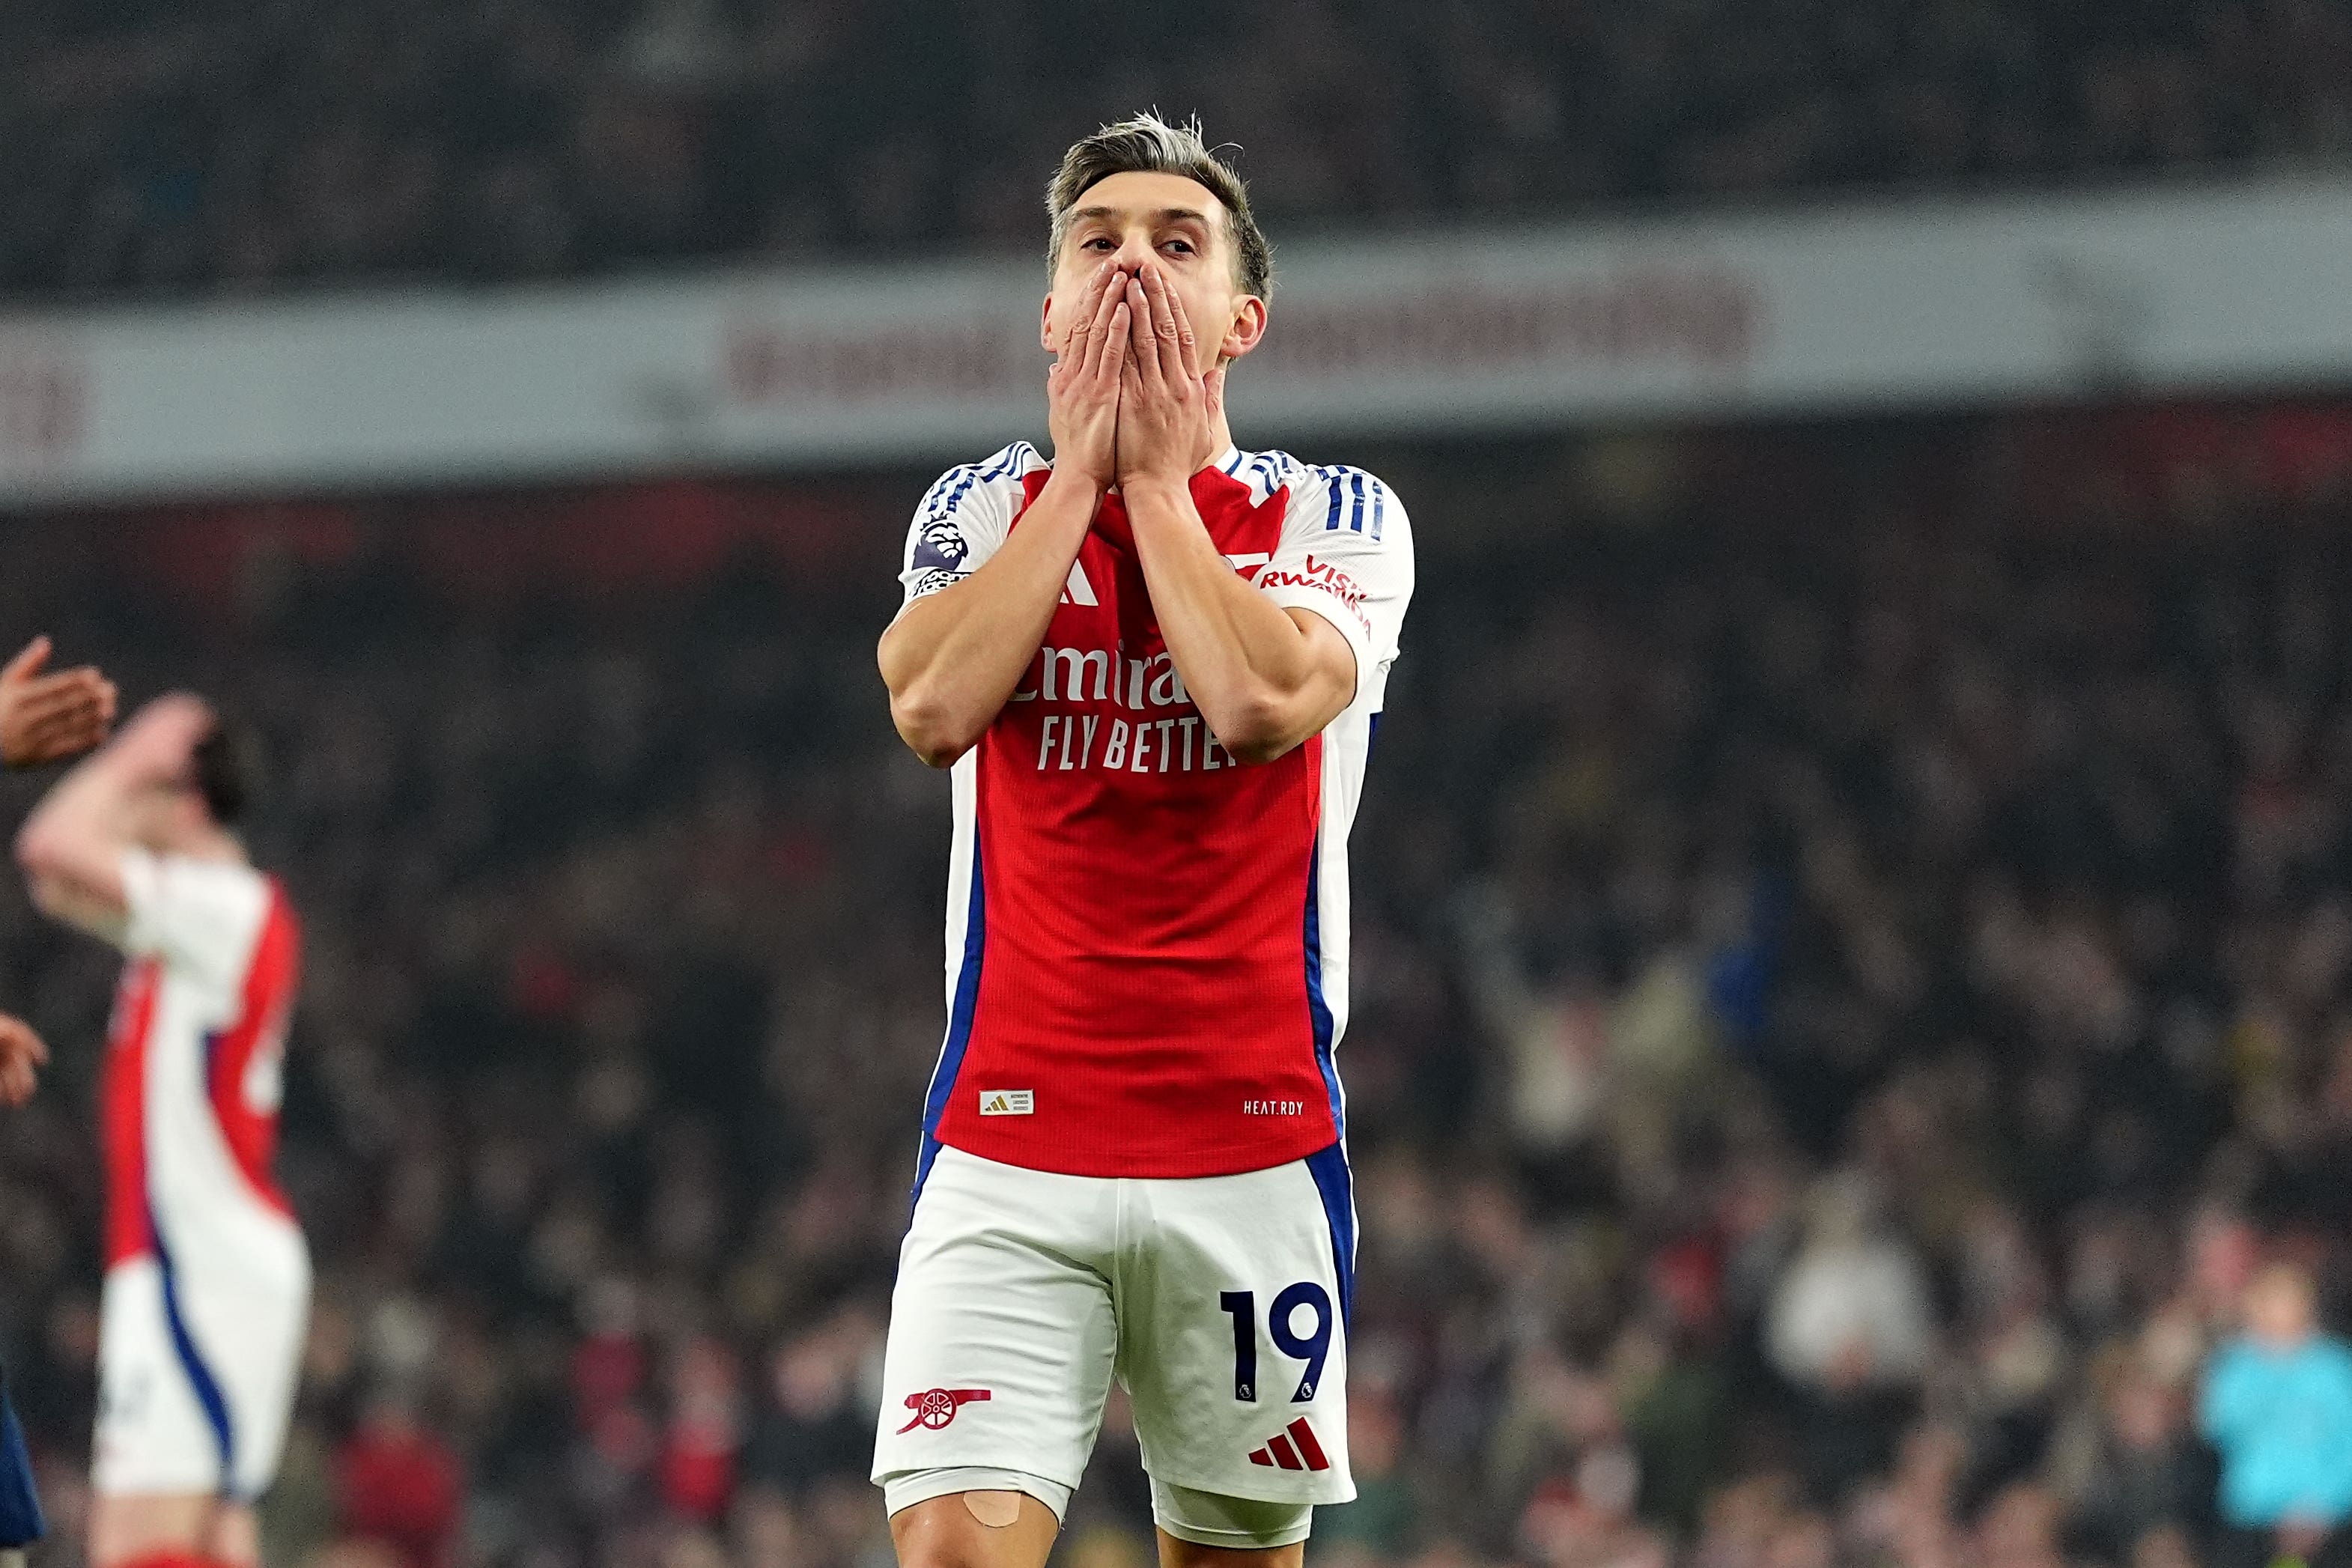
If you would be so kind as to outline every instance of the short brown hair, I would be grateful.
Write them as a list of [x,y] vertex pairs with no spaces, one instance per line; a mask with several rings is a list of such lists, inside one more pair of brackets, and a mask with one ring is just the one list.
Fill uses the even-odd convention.
[[1251,212],[1245,182],[1206,144],[1197,119],[1174,126],[1149,111],[1107,125],[1069,147],[1047,190],[1046,201],[1050,218],[1049,268],[1057,266],[1072,213],[1087,190],[1111,175],[1132,172],[1167,174],[1192,179],[1213,193],[1227,212],[1227,238],[1234,250],[1236,278],[1243,292],[1265,300],[1270,296],[1274,279],[1270,247]]
[[215,826],[232,830],[240,826],[262,788],[264,767],[262,742],[257,728],[239,714],[216,712],[211,727],[197,743],[193,755],[193,784]]

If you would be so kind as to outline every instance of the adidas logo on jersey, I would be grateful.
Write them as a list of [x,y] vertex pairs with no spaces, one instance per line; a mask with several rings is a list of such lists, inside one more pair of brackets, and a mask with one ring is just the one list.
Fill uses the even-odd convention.
[[1331,1468],[1331,1462],[1317,1438],[1307,1419],[1303,1415],[1247,1457],[1253,1465],[1292,1470],[1324,1471]]
[[1034,1090],[984,1090],[981,1092],[978,1114],[982,1116],[1027,1116],[1034,1113]]

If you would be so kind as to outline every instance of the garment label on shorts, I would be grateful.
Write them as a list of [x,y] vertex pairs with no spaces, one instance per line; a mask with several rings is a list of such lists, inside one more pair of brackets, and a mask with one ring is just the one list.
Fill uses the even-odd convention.
[[1025,1116],[1034,1113],[1034,1091],[1028,1089],[1010,1090],[982,1090],[980,1097],[979,1114],[982,1116]]

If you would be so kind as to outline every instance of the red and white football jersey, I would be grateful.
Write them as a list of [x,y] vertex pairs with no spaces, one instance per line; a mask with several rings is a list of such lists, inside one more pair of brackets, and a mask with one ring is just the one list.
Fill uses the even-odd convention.
[[274,1235],[294,1226],[291,1209],[274,1179],[284,1039],[298,990],[299,937],[291,907],[278,881],[246,865],[131,851],[121,862],[129,918],[122,942],[128,960],[118,987],[101,1089],[102,1135],[108,1166],[108,1267],[152,1253],[169,1268],[173,1256],[236,1256],[260,1230],[272,1258],[278,1251]]
[[[1276,604],[1315,611],[1340,631],[1356,655],[1354,699],[1321,734],[1267,765],[1242,765],[1220,746],[1183,688],[1159,630],[1120,498],[1107,497],[1079,552],[1041,649],[983,740],[952,768],[954,829],[947,900],[946,1038],[926,1103],[923,1172],[941,1143],[1003,1163],[1081,1176],[1190,1177],[1245,1172],[1307,1157],[1344,1135],[1343,1099],[1332,1057],[1348,1020],[1349,878],[1346,845],[1414,574],[1409,521],[1394,495],[1361,469],[1303,465],[1283,452],[1230,453],[1192,479],[1192,497],[1219,551]],[[907,602],[946,587],[987,562],[1045,485],[1050,468],[1032,446],[1021,443],[941,477],[918,508],[902,563]]]

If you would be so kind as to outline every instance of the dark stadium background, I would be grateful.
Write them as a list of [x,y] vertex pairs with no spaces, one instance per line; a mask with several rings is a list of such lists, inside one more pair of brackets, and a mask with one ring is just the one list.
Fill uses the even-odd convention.
[[[46,630],[140,697],[187,684],[253,712],[273,741],[275,792],[256,840],[308,918],[310,973],[292,1047],[283,1169],[320,1258],[320,1304],[292,1454],[265,1512],[274,1568],[876,1568],[889,1546],[864,1461],[920,1088],[936,1050],[946,790],[892,735],[872,661],[908,510],[950,453],[583,460],[432,479],[96,485],[47,464],[119,386],[67,374],[79,324],[273,310],[697,276],[1034,256],[1045,173],[1097,121],[1153,103],[1239,143],[1273,237],[1377,248],[1392,234],[1865,209],[1939,217],[1989,195],[2211,195],[2352,173],[2352,13],[2338,0],[2174,0],[2096,9],[1998,0],[1120,5],[480,0],[16,0],[0,12],[0,638]],[[2196,1430],[2198,1379],[2261,1259],[2305,1265],[2336,1322],[2352,1289],[2352,356],[2190,385],[1610,413],[1300,437],[1302,453],[1370,467],[1414,509],[1422,573],[1357,832],[1359,1003],[1344,1051],[1364,1234],[1351,1393],[1360,1502],[1319,1516],[1310,1562],[1360,1568],[2170,1568],[2209,1562],[2217,1459]],[[60,1527],[43,1568],[76,1563],[95,1343],[99,1189],[88,1113],[111,963],[0,896],[0,995],[59,1048],[41,1100],[0,1122],[0,1342]],[[1136,1568],[1150,1551],[1134,1442],[1116,1407],[1059,1560]],[[1806,1315],[1824,1299],[1870,1301],[1869,1331],[1824,1356]],[[13,823],[38,781],[0,785]]]

